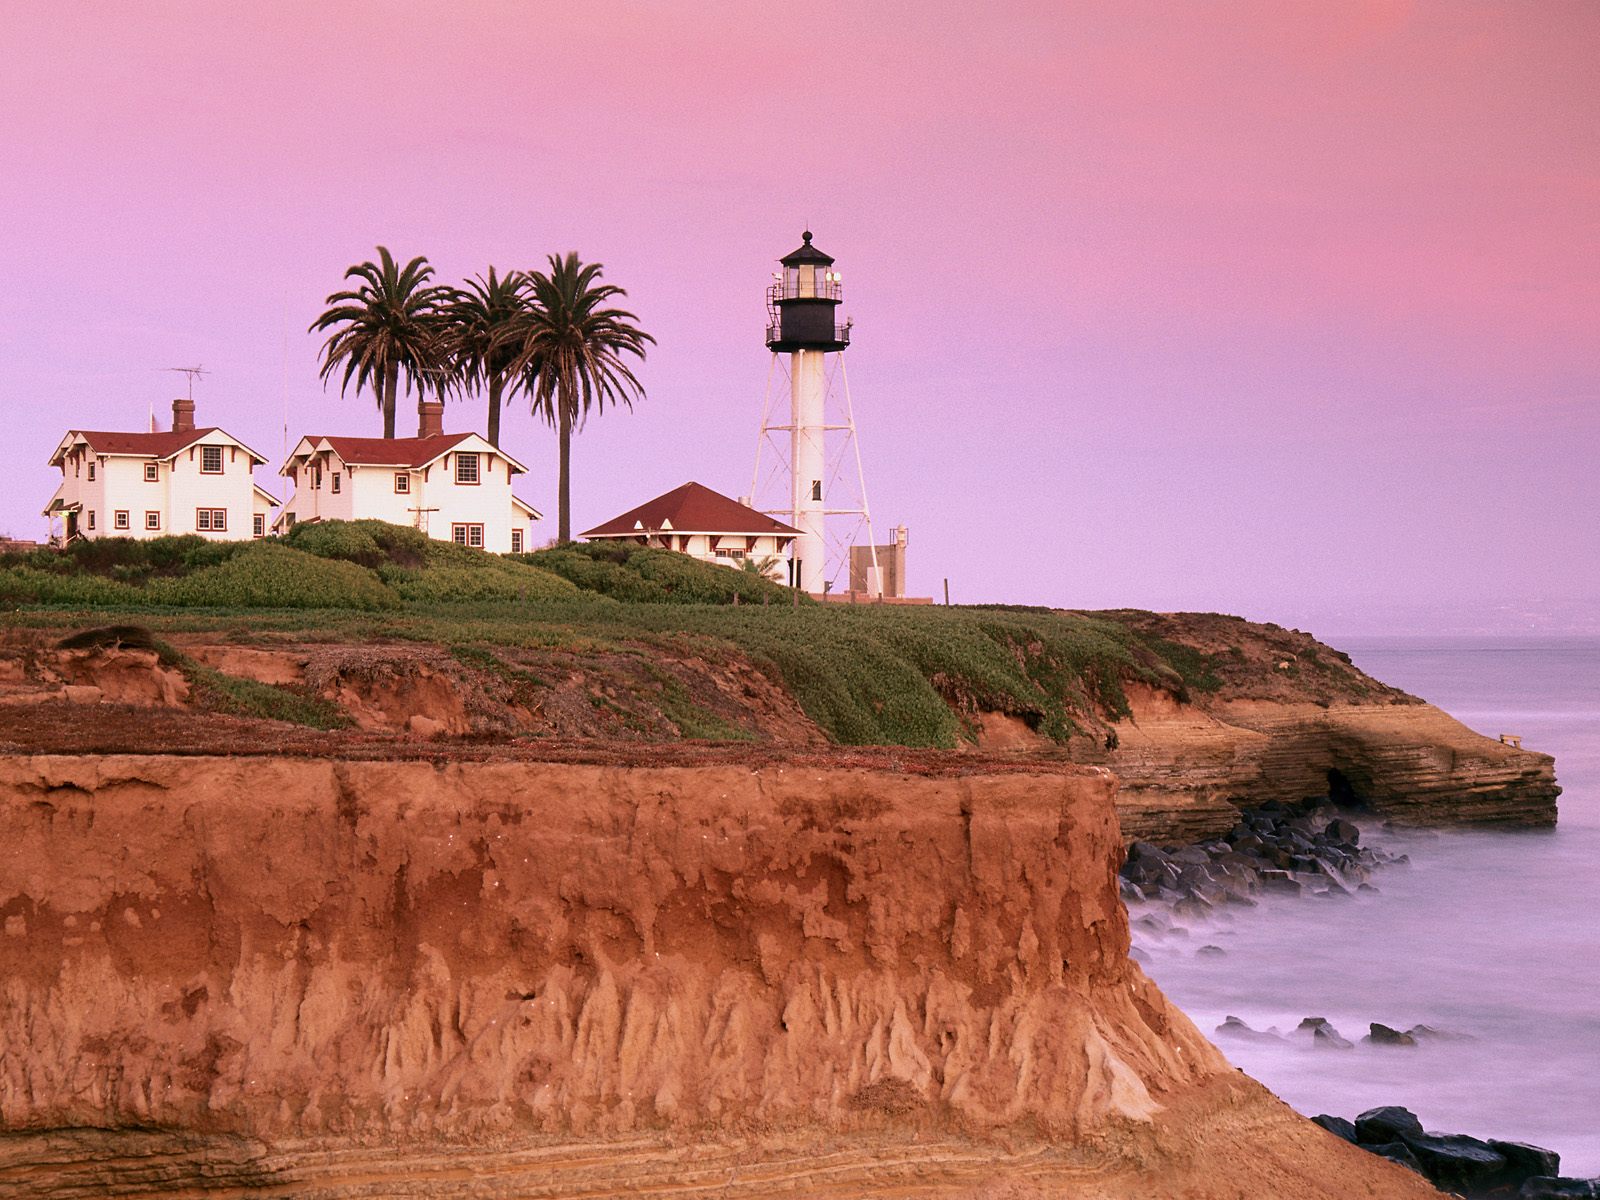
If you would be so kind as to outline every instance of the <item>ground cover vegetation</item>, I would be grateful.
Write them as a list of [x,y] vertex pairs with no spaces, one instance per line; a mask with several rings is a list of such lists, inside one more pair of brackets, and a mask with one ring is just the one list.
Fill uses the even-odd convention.
[[[301,524],[283,538],[218,544],[196,537],[80,541],[65,550],[0,554],[0,600],[9,621],[63,627],[127,619],[161,631],[220,631],[240,640],[293,636],[301,641],[415,641],[447,646],[458,658],[533,696],[548,685],[505,659],[515,648],[747,661],[780,684],[827,736],[840,743],[948,747],[974,737],[981,714],[999,712],[1018,718],[1043,738],[1059,742],[1090,725],[1128,716],[1127,684],[1136,681],[1191,697],[1216,690],[1235,665],[1236,651],[1186,644],[1153,613],[1078,613],[1022,607],[912,607],[815,603],[756,575],[645,547],[571,544],[523,555],[499,556],[430,539],[416,530],[375,521]],[[685,736],[732,737],[725,722],[704,720],[683,706]],[[225,702],[232,686],[191,663],[185,674]],[[274,702],[294,711],[295,699],[253,694],[232,699],[255,712]],[[1232,619],[1218,617],[1218,639],[1226,639]]]

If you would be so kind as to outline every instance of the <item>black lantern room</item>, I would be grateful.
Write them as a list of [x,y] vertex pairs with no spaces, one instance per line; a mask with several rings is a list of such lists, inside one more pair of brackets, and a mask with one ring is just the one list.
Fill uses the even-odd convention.
[[812,233],[808,230],[803,233],[803,246],[779,260],[781,267],[768,291],[768,323],[766,343],[773,352],[783,353],[807,350],[827,352],[843,351],[850,343],[850,325],[838,321],[838,307],[842,299],[840,276],[833,268],[834,260],[812,245]]

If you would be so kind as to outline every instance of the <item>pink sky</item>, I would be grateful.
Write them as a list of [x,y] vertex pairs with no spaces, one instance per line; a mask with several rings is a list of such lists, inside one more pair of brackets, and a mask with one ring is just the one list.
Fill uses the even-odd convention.
[[[536,4],[34,4],[9,0],[0,29],[0,398],[9,424],[0,532],[38,537],[55,479],[45,460],[66,427],[137,428],[181,383],[157,368],[200,361],[215,372],[196,389],[201,414],[278,460],[285,392],[291,432],[377,433],[372,401],[322,391],[310,322],[347,267],[384,243],[401,255],[427,254],[447,280],[572,249],[602,262],[659,343],[645,366],[646,402],[592,423],[575,445],[574,527],[582,529],[691,478],[733,495],[746,491],[768,356],[762,343],[764,282],[807,222],[842,270],[855,333],[849,366],[877,523],[911,526],[911,589],[969,600],[1224,609],[1283,621],[1371,626],[1395,607],[1463,611],[1600,597],[1600,5],[1588,3],[1137,4],[726,3]],[[513,412],[506,445],[533,468],[521,491],[554,517],[554,435]],[[447,428],[482,427],[475,399],[447,413]]]

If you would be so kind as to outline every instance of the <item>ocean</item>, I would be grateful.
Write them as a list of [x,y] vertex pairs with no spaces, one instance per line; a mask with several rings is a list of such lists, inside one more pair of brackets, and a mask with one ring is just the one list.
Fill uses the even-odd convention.
[[[1191,929],[1189,938],[1136,938],[1151,975],[1208,1035],[1229,1015],[1289,1034],[1287,1043],[1217,1040],[1229,1059],[1303,1113],[1346,1116],[1383,1104],[1409,1106],[1429,1130],[1531,1142],[1560,1152],[1564,1174],[1600,1177],[1600,638],[1534,639],[1336,639],[1367,673],[1430,701],[1485,735],[1520,734],[1525,747],[1553,754],[1563,794],[1555,831],[1400,833],[1366,822],[1363,842],[1409,853],[1410,865],[1381,869],[1371,881],[1380,890],[1338,900],[1275,897]],[[1402,1029],[1421,1023],[1463,1037],[1405,1048],[1362,1043],[1371,1021]],[[1291,1032],[1307,1016],[1327,1017],[1354,1049],[1323,1048]],[[1196,955],[1208,943],[1226,953]]]

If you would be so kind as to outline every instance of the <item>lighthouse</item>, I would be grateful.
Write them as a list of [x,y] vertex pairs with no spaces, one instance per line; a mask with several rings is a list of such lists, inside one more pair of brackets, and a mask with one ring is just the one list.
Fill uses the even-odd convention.
[[[767,509],[800,531],[793,544],[789,578],[795,587],[819,595],[833,582],[825,518],[836,515],[867,516],[864,492],[831,504],[829,494],[841,473],[837,454],[830,461],[828,436],[831,432],[854,444],[854,424],[845,383],[844,412],[830,420],[829,401],[834,370],[843,377],[842,352],[850,345],[850,323],[840,319],[841,281],[833,259],[813,244],[813,234],[806,230],[799,248],[778,260],[780,267],[768,289],[766,344],[773,356],[774,370],[783,362],[788,376],[790,406],[788,425],[774,423],[770,376],[761,440],[772,440],[778,449],[787,449],[790,485],[782,507]],[[856,452],[855,482],[860,483],[860,455]],[[778,447],[776,435],[787,434],[787,447]],[[758,442],[757,479],[753,494],[759,490],[760,449]]]

